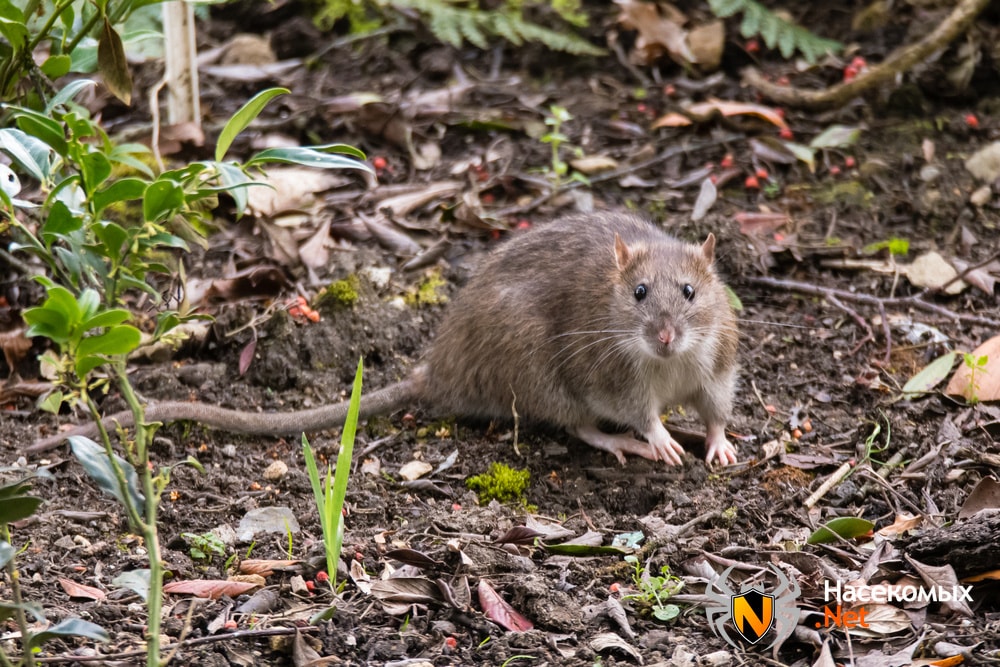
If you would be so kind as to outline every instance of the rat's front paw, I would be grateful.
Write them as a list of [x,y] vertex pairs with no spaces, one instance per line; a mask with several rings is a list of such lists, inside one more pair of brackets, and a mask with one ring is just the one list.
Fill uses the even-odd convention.
[[706,463],[710,464],[716,462],[722,465],[729,465],[737,462],[737,451],[734,445],[729,442],[722,427],[709,427],[706,439]]
[[681,445],[671,436],[667,430],[660,425],[661,429],[655,429],[650,433],[646,434],[646,438],[652,451],[653,456],[649,458],[663,461],[670,465],[682,465],[682,457],[685,451]]

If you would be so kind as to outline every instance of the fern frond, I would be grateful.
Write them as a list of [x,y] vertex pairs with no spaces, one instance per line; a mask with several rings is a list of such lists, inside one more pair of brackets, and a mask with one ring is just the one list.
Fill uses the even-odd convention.
[[800,26],[784,19],[754,0],[708,0],[712,13],[721,18],[727,18],[741,12],[743,16],[740,27],[741,34],[747,38],[761,36],[768,48],[777,48],[785,59],[790,59],[797,50],[811,64],[827,53],[838,53],[844,46],[835,40],[820,37]]

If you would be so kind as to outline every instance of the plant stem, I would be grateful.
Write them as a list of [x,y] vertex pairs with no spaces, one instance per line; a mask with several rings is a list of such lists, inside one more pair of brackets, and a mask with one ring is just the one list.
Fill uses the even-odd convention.
[[42,28],[29,43],[27,48],[27,52],[33,52],[39,42],[46,38],[50,37],[50,32],[53,26],[63,11],[64,11],[71,5],[73,0],[66,0],[61,4],[56,6],[51,14]]
[[149,460],[149,450],[147,440],[151,434],[151,429],[145,424],[144,407],[136,395],[128,379],[123,363],[115,368],[120,389],[135,418],[135,446],[132,456],[132,463],[136,466],[145,499],[145,520],[138,523],[147,547],[149,566],[149,587],[147,601],[147,667],[162,667],[167,663],[160,660],[160,633],[162,617],[162,584],[163,574],[161,548],[159,542],[157,516],[161,490],[155,483]]
[[[10,583],[12,601],[15,608],[14,613],[18,627],[21,632],[23,663],[26,667],[33,667],[34,663],[33,655],[27,645],[31,634],[22,605],[23,601],[19,584],[19,573],[15,565],[15,558],[11,558],[6,567]],[[4,523],[0,525],[0,536],[6,543],[11,544],[11,538],[8,524]],[[0,649],[0,663],[5,667],[12,667],[12,665],[4,652]]]

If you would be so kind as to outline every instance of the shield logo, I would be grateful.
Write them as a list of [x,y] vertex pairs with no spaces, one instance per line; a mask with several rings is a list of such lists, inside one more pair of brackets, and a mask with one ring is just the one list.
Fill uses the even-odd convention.
[[756,644],[770,629],[774,623],[774,596],[764,593],[755,587],[738,595],[732,596],[731,601],[732,620],[738,633],[750,644]]

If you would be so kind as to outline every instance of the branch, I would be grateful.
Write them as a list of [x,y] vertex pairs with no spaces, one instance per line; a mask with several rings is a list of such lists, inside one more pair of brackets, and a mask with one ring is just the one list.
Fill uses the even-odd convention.
[[936,29],[914,44],[899,48],[881,63],[868,69],[849,82],[841,83],[820,91],[802,89],[791,86],[780,86],[768,81],[753,67],[743,71],[743,82],[757,89],[761,94],[775,102],[787,106],[815,110],[838,108],[845,105],[851,100],[871,90],[887,84],[898,75],[909,70],[949,44],[966,31],[983,9],[989,4],[990,0],[962,0],[951,13]]

